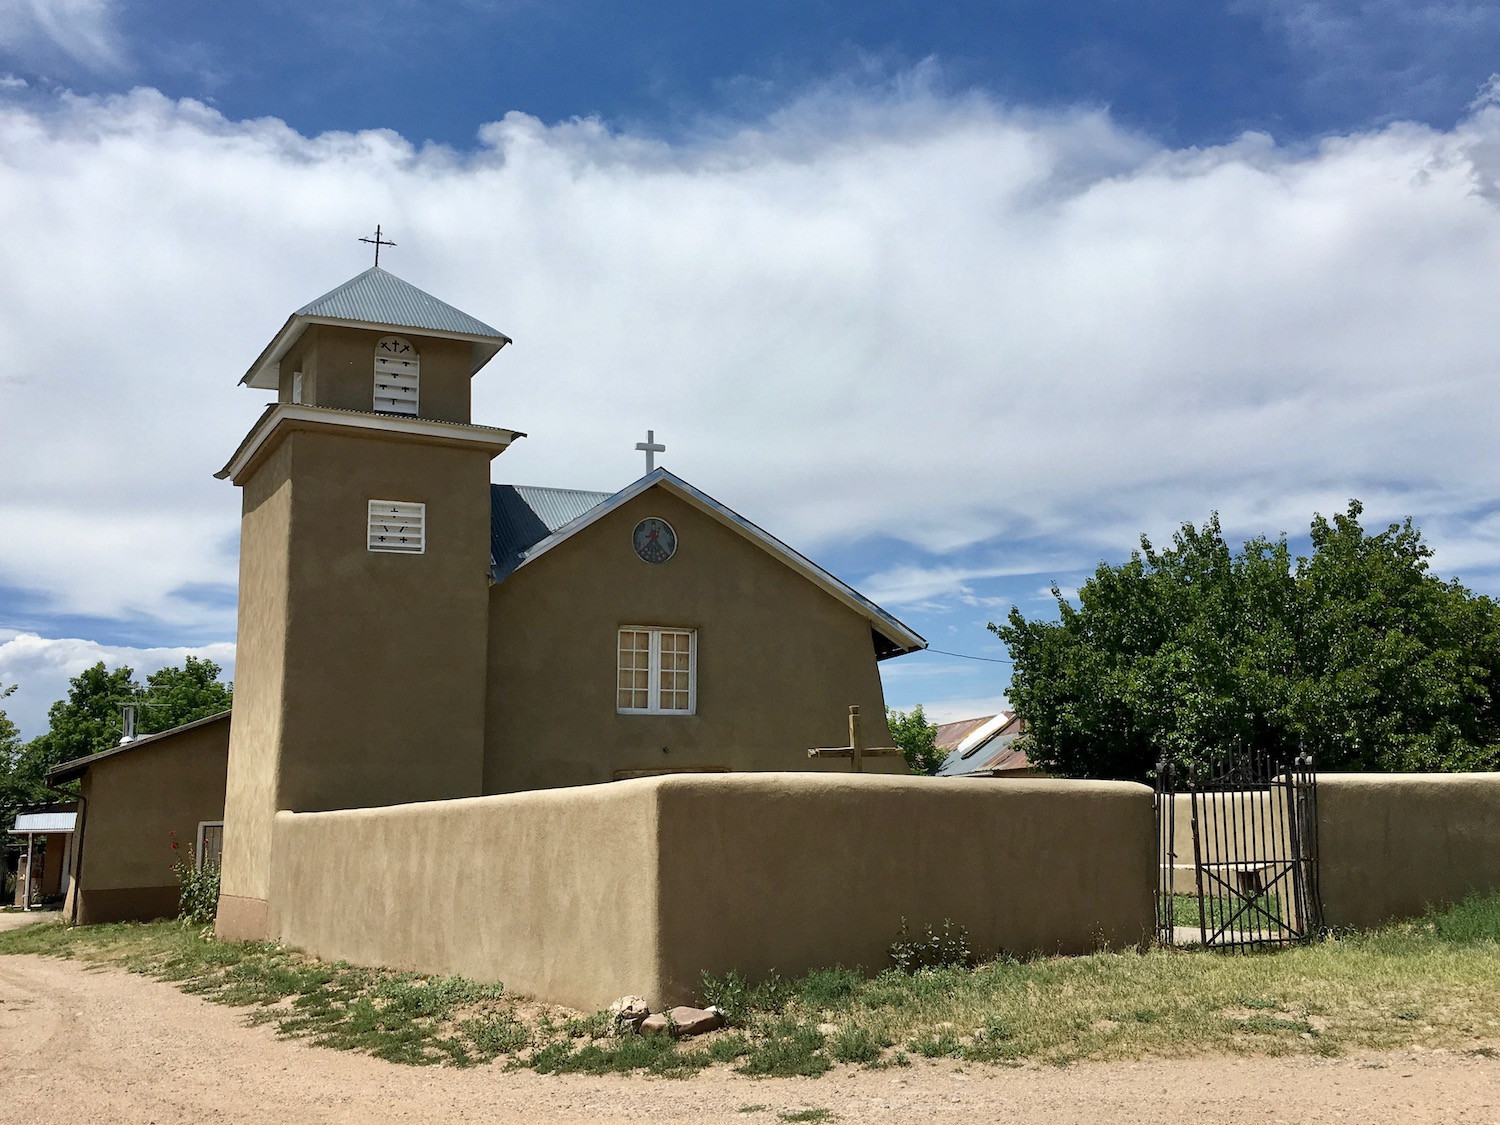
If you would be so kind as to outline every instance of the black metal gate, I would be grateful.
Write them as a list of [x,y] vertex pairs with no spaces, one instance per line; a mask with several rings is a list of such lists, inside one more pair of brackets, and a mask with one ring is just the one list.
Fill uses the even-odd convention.
[[1157,892],[1157,931],[1160,944],[1190,944],[1194,937],[1206,947],[1240,949],[1305,942],[1319,935],[1324,924],[1318,883],[1316,777],[1309,754],[1280,755],[1245,749],[1231,754],[1217,772],[1203,781],[1189,775],[1180,788],[1177,770],[1167,761],[1158,762],[1156,793],[1160,870]]

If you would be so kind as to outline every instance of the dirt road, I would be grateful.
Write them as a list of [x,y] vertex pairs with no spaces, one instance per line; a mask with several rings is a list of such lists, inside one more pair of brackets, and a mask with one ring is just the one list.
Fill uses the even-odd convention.
[[271,1029],[245,1026],[241,1012],[203,1002],[166,985],[120,971],[31,956],[0,956],[0,1121],[44,1125],[53,1122],[513,1122],[517,1123],[676,1122],[778,1125],[783,1115],[811,1108],[829,1109],[840,1121],[1090,1123],[1189,1121],[1218,1123],[1331,1122],[1500,1122],[1500,1059],[1432,1053],[1325,1060],[1226,1059],[1010,1069],[926,1063],[877,1073],[844,1067],[822,1079],[754,1080],[719,1069],[689,1080],[552,1077],[488,1067],[465,1070],[402,1067],[362,1056],[277,1039]]

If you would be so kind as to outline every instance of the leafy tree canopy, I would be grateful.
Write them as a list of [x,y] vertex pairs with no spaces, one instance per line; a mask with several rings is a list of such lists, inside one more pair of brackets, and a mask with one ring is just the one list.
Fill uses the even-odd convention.
[[[121,710],[123,703],[138,703],[137,734],[155,733],[229,709],[232,699],[232,687],[218,680],[220,669],[215,662],[189,656],[182,667],[169,667],[148,676],[144,688],[135,678],[133,669],[125,665],[110,671],[101,661],[71,679],[67,697],[50,706],[48,730],[0,761],[5,772],[0,781],[0,793],[9,804],[41,803],[57,795],[45,785],[44,777],[52,766],[117,746],[121,735]],[[5,750],[4,732],[9,720],[0,725],[0,754]]]
[[168,667],[148,676],[141,700],[143,704],[138,722],[138,733],[155,733],[214,715],[230,708],[232,701],[232,687],[220,680],[221,667],[212,660],[199,658],[189,655],[182,667]]
[[[23,748],[18,729],[3,709],[0,709],[0,808],[18,803],[19,797],[13,790],[12,779]],[[15,685],[0,684],[0,701],[15,691]]]
[[1067,776],[1148,779],[1159,757],[1209,770],[1236,743],[1285,754],[1305,745],[1319,768],[1376,771],[1492,769],[1500,765],[1500,605],[1428,573],[1429,549],[1410,519],[1370,535],[1358,522],[1363,506],[1352,500],[1345,513],[1311,521],[1312,554],[1293,561],[1285,539],[1256,538],[1235,553],[1224,543],[1216,514],[1201,529],[1184,523],[1169,548],[1158,552],[1145,536],[1127,563],[1100,566],[1080,590],[1076,608],[1055,589],[1059,621],[1029,621],[1013,607],[1006,624],[988,626],[1006,642],[1015,664],[1009,696],[1029,725],[1025,751],[1042,768]]
[[936,725],[927,720],[922,705],[918,704],[911,712],[906,713],[893,709],[887,709],[888,724],[895,747],[900,748],[912,773],[934,775],[944,760],[945,754],[936,748]]

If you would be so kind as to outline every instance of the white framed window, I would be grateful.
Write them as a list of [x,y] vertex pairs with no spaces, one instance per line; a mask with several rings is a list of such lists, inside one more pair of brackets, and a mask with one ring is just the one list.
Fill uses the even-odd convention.
[[295,372],[292,377],[291,402],[295,404],[301,404],[303,401],[303,381],[304,377],[302,372]]
[[645,626],[624,626],[618,632],[617,712],[624,714],[661,714],[692,715],[696,709],[696,631],[688,629]]
[[416,416],[419,412],[420,359],[408,341],[399,337],[390,336],[379,339],[375,348],[373,409],[378,412]]
[[195,850],[195,864],[200,871],[204,866],[221,867],[222,863],[223,837],[223,821],[216,822],[200,822],[198,826]]
[[368,508],[368,547],[370,551],[402,553],[423,553],[425,549],[425,503],[419,503],[371,499]]

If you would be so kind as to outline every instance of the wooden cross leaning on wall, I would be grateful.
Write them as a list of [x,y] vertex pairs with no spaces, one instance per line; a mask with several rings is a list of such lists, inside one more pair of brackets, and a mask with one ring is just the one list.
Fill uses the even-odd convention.
[[853,773],[863,773],[863,758],[868,757],[878,757],[899,755],[903,752],[897,747],[868,747],[863,745],[859,706],[849,706],[849,746],[834,748],[812,748],[807,751],[809,759],[847,757],[851,759]]

